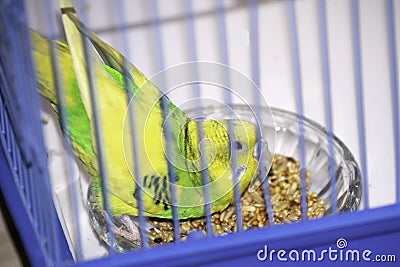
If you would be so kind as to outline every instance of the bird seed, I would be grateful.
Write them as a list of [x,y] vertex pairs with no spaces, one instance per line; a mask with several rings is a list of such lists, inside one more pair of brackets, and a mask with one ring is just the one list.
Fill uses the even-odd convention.
[[[300,163],[292,158],[281,155],[275,155],[273,161],[268,177],[268,183],[272,206],[274,224],[286,223],[299,221],[302,217],[301,206],[301,191],[300,186],[301,184]],[[270,224],[267,213],[266,204],[263,186],[259,183],[257,189],[252,191],[246,190],[241,197],[242,211],[242,228],[246,230],[266,227]],[[222,212],[213,213],[211,218],[213,233],[215,236],[233,233],[238,230],[236,209],[234,203]],[[149,218],[149,223],[154,227],[150,229],[149,242],[150,245],[159,245],[168,243],[174,241],[173,221],[171,220],[156,218]],[[308,192],[311,183],[310,172],[306,170],[307,210],[307,218],[318,218],[324,216],[326,209],[324,200],[319,199],[316,192]],[[204,218],[180,220],[180,230],[181,240],[187,240],[189,233],[196,231],[200,231],[206,235],[206,219]]]

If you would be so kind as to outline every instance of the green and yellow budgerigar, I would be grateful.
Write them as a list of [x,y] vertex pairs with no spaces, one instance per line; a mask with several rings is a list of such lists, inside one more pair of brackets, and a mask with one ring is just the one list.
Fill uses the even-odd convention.
[[[142,184],[144,209],[144,214],[151,217],[172,218],[170,186],[175,186],[177,194],[177,205],[180,219],[201,217],[205,215],[203,186],[208,186],[212,203],[212,212],[221,211],[233,202],[233,181],[238,180],[242,193],[257,173],[258,163],[253,156],[256,144],[256,130],[254,124],[240,120],[206,120],[202,122],[205,141],[205,155],[201,155],[198,134],[198,123],[190,118],[167,98],[133,65],[126,63],[122,55],[101,40],[81,23],[69,1],[61,1],[62,16],[67,42],[51,41],[32,31],[32,48],[36,70],[39,92],[56,107],[58,104],[53,69],[58,70],[65,98],[66,132],[69,136],[76,156],[81,160],[92,178],[92,189],[99,203],[102,203],[101,179],[98,160],[98,150],[95,140],[94,113],[100,122],[102,151],[105,159],[111,213],[115,216],[125,214],[138,216],[138,189],[135,185],[134,169],[132,157],[132,146],[139,152],[141,179],[137,179]],[[165,152],[167,135],[175,159],[172,165],[177,177],[176,185],[169,183],[168,164]],[[161,97],[165,99],[171,113],[169,120],[171,131],[166,133],[163,126],[164,119],[160,101]],[[132,96],[129,104],[134,106],[134,118],[136,127],[134,133],[130,132],[128,105],[126,90],[131,90]],[[210,184],[203,185],[201,172],[200,156],[205,156]],[[89,83],[90,76],[98,105],[98,110],[93,112]],[[51,66],[50,45],[55,46],[57,66]],[[237,167],[234,172],[230,162],[232,152],[236,155]],[[86,62],[83,46],[83,41],[87,41],[87,53],[90,62]],[[229,135],[227,130],[230,121],[234,135]],[[87,67],[89,63],[92,75],[88,75]]]

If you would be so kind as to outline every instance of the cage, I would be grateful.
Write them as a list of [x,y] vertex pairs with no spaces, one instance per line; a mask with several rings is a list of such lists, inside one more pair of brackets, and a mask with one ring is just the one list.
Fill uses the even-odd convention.
[[[185,0],[151,1],[72,1],[81,23],[84,62],[90,62],[82,70],[87,76],[93,111],[93,145],[96,149],[105,213],[95,216],[90,201],[91,177],[74,154],[69,133],[63,136],[68,118],[61,104],[56,118],[52,105],[37,94],[36,64],[32,49],[32,29],[53,40],[66,40],[58,1],[4,1],[0,3],[2,37],[0,56],[1,190],[7,211],[18,233],[15,239],[24,262],[37,266],[154,266],[201,266],[319,264],[345,266],[362,262],[396,264],[400,257],[397,241],[400,236],[400,134],[398,49],[400,41],[400,2],[393,0],[346,1],[300,0],[232,0],[198,1]],[[96,66],[89,51],[96,50],[94,57],[101,57],[103,53],[91,38],[90,30],[126,57],[121,63],[122,85],[127,87],[129,62],[138,67],[160,90],[164,90],[171,101],[201,123],[203,117],[219,120],[229,117],[226,110],[233,110],[240,119],[251,120],[255,118],[262,128],[256,135],[260,155],[258,168],[263,198],[261,202],[263,218],[269,225],[247,229],[247,219],[257,207],[244,201],[237,183],[233,188],[231,210],[236,210],[236,226],[220,237],[213,227],[216,219],[212,204],[204,203],[203,231],[191,231],[182,241],[182,226],[178,208],[171,208],[170,239],[168,244],[154,246],[149,243],[148,232],[159,220],[147,221],[142,193],[138,193],[138,215],[133,222],[139,244],[112,231],[111,201],[107,193],[108,161],[114,160],[104,147],[101,119],[96,118],[103,108],[96,105]],[[273,160],[297,163],[298,208],[296,222],[276,221],[278,207],[274,201],[274,169],[266,173]],[[58,52],[54,46],[47,51],[54,69],[48,71],[57,86],[57,102],[63,104],[66,87],[59,76],[65,66],[56,64]],[[307,216],[312,191],[316,193],[315,203],[322,199],[324,215]],[[132,144],[131,160],[137,168],[132,168],[135,177],[141,177],[141,156]],[[167,165],[172,185],[178,182],[171,163]],[[259,138],[264,133],[269,147],[265,155]],[[234,154],[229,163],[233,173],[240,161]],[[295,193],[286,187],[295,183],[291,180],[278,190],[288,190],[293,200]],[[210,170],[197,177],[206,185]],[[169,155],[173,141],[167,139],[165,153]],[[168,111],[168,102],[162,97],[162,112]],[[171,186],[172,204],[179,200]],[[210,197],[210,189],[204,189],[204,198]],[[311,176],[311,184],[307,185],[307,176]],[[199,130],[198,137],[208,133]],[[200,151],[208,144],[200,143]],[[229,134],[235,131],[228,125]],[[166,120],[165,127],[172,127]]]

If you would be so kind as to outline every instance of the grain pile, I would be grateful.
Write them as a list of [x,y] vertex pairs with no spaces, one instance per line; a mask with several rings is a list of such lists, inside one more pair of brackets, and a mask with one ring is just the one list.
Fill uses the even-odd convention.
[[[275,155],[271,169],[268,175],[268,181],[274,220],[275,224],[293,222],[301,220],[301,176],[298,162],[291,158],[280,155]],[[247,190],[242,196],[241,201],[243,222],[242,226],[244,230],[265,227],[269,225],[263,186],[262,185],[252,192]],[[226,210],[213,214],[211,219],[213,232],[214,235],[226,235],[234,232],[238,230],[236,209],[234,205],[230,205]],[[156,218],[149,218],[149,223],[155,227],[150,229],[149,240],[149,245],[157,245],[174,242],[173,221]],[[307,208],[307,218],[314,218],[322,217],[325,213],[326,208],[323,200],[318,199],[316,192],[308,192],[310,187],[310,174],[307,170],[306,174]],[[180,227],[181,239],[185,240],[190,232],[195,231],[201,231],[206,235],[206,223],[205,218],[181,220]]]

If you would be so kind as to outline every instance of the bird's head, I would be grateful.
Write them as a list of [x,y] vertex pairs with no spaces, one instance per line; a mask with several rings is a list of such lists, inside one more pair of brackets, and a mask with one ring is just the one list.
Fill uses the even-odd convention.
[[[258,166],[255,153],[257,144],[256,132],[256,128],[254,124],[243,120],[233,119],[226,120],[207,120],[200,123],[195,121],[191,121],[186,125],[187,129],[188,140],[186,152],[186,158],[191,161],[197,170],[208,168],[211,183],[219,179],[224,179],[240,181],[242,187],[246,187],[256,173],[257,166]],[[199,124],[203,126],[203,139],[199,141],[198,128]]]

